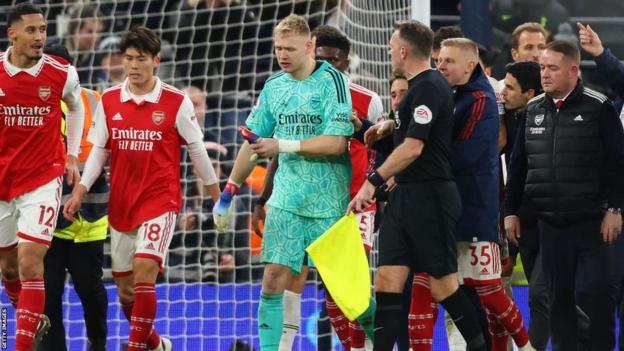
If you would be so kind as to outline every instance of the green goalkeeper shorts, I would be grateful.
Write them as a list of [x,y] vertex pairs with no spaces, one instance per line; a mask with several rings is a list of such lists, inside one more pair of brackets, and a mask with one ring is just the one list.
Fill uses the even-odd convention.
[[[305,217],[274,207],[270,207],[267,212],[265,223],[265,231],[262,243],[261,262],[278,264],[290,267],[294,273],[300,273],[306,257],[304,249],[325,232],[330,227],[340,219],[340,217],[322,218],[317,218]],[[313,266],[312,261],[308,258],[307,266]]]

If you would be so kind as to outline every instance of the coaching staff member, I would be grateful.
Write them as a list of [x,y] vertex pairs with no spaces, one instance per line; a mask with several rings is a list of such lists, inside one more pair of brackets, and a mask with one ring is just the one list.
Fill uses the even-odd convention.
[[379,268],[375,281],[375,287],[378,306],[375,317],[375,351],[392,351],[402,314],[403,302],[402,294],[410,269],[430,274],[431,294],[449,313],[467,342],[468,350],[485,350],[486,346],[478,324],[474,307],[458,288],[455,231],[461,208],[459,194],[453,178],[449,158],[453,125],[453,95],[450,87],[438,71],[431,69],[430,58],[433,42],[433,33],[429,28],[419,22],[411,20],[398,22],[390,40],[390,55],[393,68],[405,74],[409,79],[408,93],[397,109],[394,121],[386,121],[370,128],[364,136],[369,144],[393,133],[394,149],[379,169],[370,175],[350,204],[349,209],[362,210],[372,203],[375,189],[383,185],[390,177],[395,176],[397,187],[390,195],[380,235],[380,247]]
[[525,124],[519,132],[513,151],[505,202],[505,226],[508,235],[516,235],[521,230],[517,214],[524,196],[537,216],[541,234],[542,266],[550,298],[550,323],[553,351],[576,350],[578,336],[576,315],[575,280],[578,270],[593,288],[590,307],[587,311],[591,321],[590,332],[591,350],[612,350],[615,344],[613,329],[614,308],[613,293],[610,283],[613,272],[613,242],[621,231],[622,222],[621,211],[624,194],[624,131],[612,105],[605,96],[585,87],[578,78],[580,59],[579,49],[568,41],[552,41],[539,56],[542,86],[545,93],[537,96],[528,103]]

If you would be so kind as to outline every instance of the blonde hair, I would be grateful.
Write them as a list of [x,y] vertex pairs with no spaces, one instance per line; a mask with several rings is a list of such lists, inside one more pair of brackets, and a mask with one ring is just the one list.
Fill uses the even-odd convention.
[[441,47],[453,47],[458,48],[467,53],[471,55],[474,59],[479,60],[479,53],[478,46],[475,42],[470,39],[466,38],[450,38],[442,41],[441,43]]
[[274,34],[282,34],[280,35],[289,34],[296,34],[300,35],[309,36],[310,34],[310,28],[308,24],[306,19],[302,16],[291,14],[283,19],[278,23],[274,29]]

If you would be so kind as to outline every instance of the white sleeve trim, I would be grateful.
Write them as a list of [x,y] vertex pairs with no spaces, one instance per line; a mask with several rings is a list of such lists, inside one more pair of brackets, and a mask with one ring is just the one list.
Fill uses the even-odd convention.
[[203,142],[198,142],[196,141],[191,143],[187,146],[190,158],[195,169],[198,175],[202,181],[204,185],[209,185],[217,183],[218,179],[209,157],[207,153]]
[[92,116],[92,120],[87,139],[91,143],[96,146],[105,147],[109,139],[109,135],[107,126],[106,117],[103,108],[102,101],[100,101],[97,106],[94,115]]
[[80,149],[80,144],[83,132],[85,111],[81,96],[81,92],[76,69],[70,65],[67,74],[67,79],[64,86],[62,100],[66,102],[68,109],[66,116],[67,142],[67,155],[78,156]]
[[88,191],[100,175],[107,160],[109,159],[110,151],[102,147],[96,146],[94,145],[88,157],[80,182]]
[[196,142],[203,142],[203,133],[196,117],[193,105],[189,97],[185,95],[177,113],[175,123],[175,127],[179,135],[189,144]]

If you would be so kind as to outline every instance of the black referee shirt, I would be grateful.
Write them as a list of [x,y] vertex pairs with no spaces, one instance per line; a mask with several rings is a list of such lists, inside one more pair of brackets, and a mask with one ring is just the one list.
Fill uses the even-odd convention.
[[395,147],[399,145],[408,137],[422,140],[425,145],[420,157],[395,176],[398,183],[420,182],[436,180],[453,180],[449,156],[450,152],[453,126],[453,93],[445,78],[436,70],[430,69],[419,74],[408,81],[409,87],[407,94],[398,107],[394,117],[396,125],[396,129],[393,135]]

